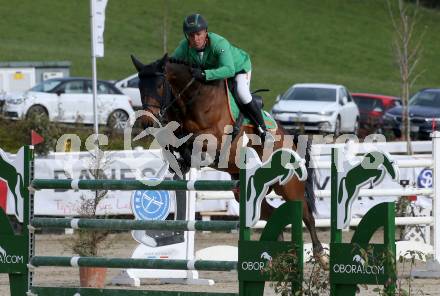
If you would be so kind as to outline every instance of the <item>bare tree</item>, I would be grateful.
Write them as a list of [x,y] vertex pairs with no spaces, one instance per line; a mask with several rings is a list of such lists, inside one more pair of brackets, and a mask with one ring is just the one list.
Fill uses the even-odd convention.
[[388,8],[394,31],[393,46],[395,53],[395,57],[399,68],[401,80],[401,96],[403,108],[402,115],[402,133],[403,139],[407,141],[407,148],[408,154],[412,154],[411,140],[410,136],[411,132],[409,116],[409,99],[412,86],[424,71],[415,71],[420,61],[422,50],[422,42],[425,31],[418,35],[416,29],[419,18],[418,17],[419,4],[418,0],[414,9],[411,4],[405,3],[404,0],[396,0],[398,3],[398,8],[393,7],[392,3],[388,0]]

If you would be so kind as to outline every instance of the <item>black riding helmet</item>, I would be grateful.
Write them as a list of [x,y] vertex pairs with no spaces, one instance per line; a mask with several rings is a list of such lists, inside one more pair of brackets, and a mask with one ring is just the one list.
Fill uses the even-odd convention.
[[183,26],[183,30],[184,34],[188,39],[189,35],[189,34],[203,30],[207,30],[208,26],[207,22],[202,15],[198,14],[192,14],[188,16],[184,19]]

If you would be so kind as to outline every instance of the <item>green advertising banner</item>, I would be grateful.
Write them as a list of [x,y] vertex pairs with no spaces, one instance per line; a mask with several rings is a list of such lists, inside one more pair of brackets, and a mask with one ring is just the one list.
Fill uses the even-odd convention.
[[239,241],[239,249],[238,276],[239,280],[256,282],[261,281],[270,281],[269,275],[266,271],[272,262],[273,259],[279,254],[288,252],[295,249],[295,244],[291,242],[267,241]]
[[0,273],[27,273],[26,265],[28,261],[28,255],[26,245],[27,247],[28,242],[27,238],[23,236],[7,235],[0,235]]
[[370,244],[362,245],[351,243],[331,243],[330,270],[330,279],[333,284],[377,284],[382,285],[389,281],[389,276],[394,274],[387,263],[390,263],[390,253],[384,244]]

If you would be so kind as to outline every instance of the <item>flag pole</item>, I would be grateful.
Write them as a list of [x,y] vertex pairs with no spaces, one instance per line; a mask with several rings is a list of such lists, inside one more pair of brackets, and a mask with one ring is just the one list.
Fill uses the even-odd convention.
[[92,70],[92,78],[93,100],[93,114],[95,141],[97,140],[99,131],[98,123],[97,110],[97,80],[96,59],[95,42],[97,38],[95,28],[95,2],[94,0],[90,0],[90,5],[91,27],[91,48]]

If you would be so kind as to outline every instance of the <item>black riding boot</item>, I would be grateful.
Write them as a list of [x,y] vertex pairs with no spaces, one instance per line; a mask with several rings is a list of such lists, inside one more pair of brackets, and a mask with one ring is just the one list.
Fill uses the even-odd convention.
[[266,140],[270,133],[267,132],[266,126],[260,109],[257,104],[253,99],[250,103],[246,104],[244,104],[244,111],[248,114],[246,114],[256,127],[259,134],[263,142]]

